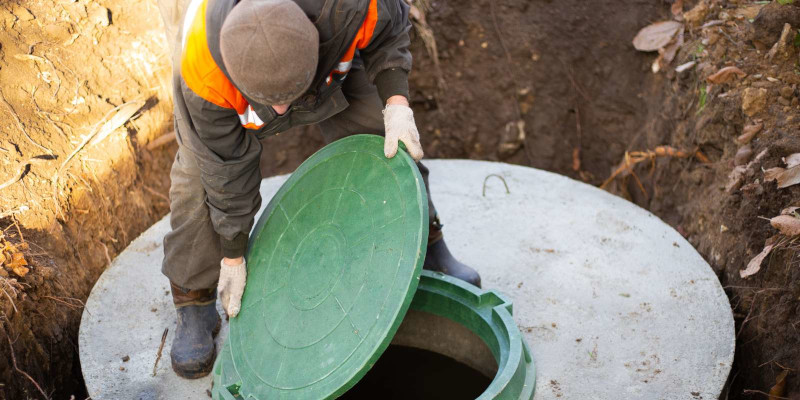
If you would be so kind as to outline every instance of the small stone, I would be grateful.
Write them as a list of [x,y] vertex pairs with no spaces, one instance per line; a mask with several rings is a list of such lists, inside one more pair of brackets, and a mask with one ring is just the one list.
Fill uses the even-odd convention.
[[794,93],[794,88],[793,90],[791,86],[784,86],[784,87],[780,89],[780,94],[783,98],[787,99],[791,99]]
[[778,100],[779,103],[785,106],[790,106],[791,102],[791,101],[785,98],[781,97],[779,97]]
[[734,159],[734,164],[737,166],[743,166],[749,162],[753,152],[752,147],[748,145],[744,145],[737,152]]
[[746,88],[744,91],[742,101],[742,111],[748,116],[752,117],[765,109],[767,104],[767,99],[768,93],[767,89],[761,88]]
[[93,24],[103,27],[109,26],[110,22],[109,17],[109,11],[106,7],[98,6],[90,9],[89,12],[88,17]]
[[119,367],[120,372],[121,371],[125,371],[126,370],[125,367],[121,367],[123,366]]
[[481,48],[485,48],[484,49],[488,48],[488,42],[484,42],[482,43],[481,44]]
[[127,355],[126,354],[123,358],[122,356],[122,361],[124,362],[128,362],[130,359],[131,358]]

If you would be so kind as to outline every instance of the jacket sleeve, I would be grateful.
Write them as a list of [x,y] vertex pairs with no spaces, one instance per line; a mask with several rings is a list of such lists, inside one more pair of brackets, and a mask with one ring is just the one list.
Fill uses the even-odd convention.
[[181,91],[186,109],[186,121],[182,125],[189,128],[182,130],[181,138],[184,143],[194,154],[202,174],[201,180],[207,195],[206,201],[214,229],[220,235],[224,257],[234,258],[244,255],[250,230],[253,225],[254,216],[260,208],[261,200],[259,189],[261,177],[259,166],[261,144],[254,135],[247,133],[234,109],[220,107],[203,99],[186,86],[185,82],[181,80]]
[[412,56],[409,49],[410,41],[409,33],[411,26],[409,19],[409,7],[404,0],[370,0],[370,7],[365,24],[370,24],[370,18],[378,17],[368,45],[359,50],[365,66],[369,79],[377,86],[379,94],[384,103],[390,97],[394,95],[402,95],[409,99],[408,88],[408,74],[412,66]]

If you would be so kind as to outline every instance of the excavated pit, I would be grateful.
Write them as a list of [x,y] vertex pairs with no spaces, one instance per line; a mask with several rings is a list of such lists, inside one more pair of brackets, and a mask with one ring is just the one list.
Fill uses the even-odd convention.
[[[23,289],[0,297],[3,316],[2,331],[12,344],[2,346],[6,356],[14,353],[18,367],[55,398],[86,397],[77,350],[78,325],[83,303],[103,270],[133,239],[167,213],[168,172],[176,145],[149,146],[170,129],[169,87],[154,88],[154,82],[168,82],[167,41],[157,37],[162,26],[153,0],[79,0],[65,5],[68,16],[45,0],[14,0],[0,5],[0,21],[5,28],[0,34],[0,88],[16,115],[0,115],[4,133],[0,146],[13,152],[0,167],[0,182],[16,174],[20,162],[45,153],[28,139],[44,145],[59,157],[55,163],[34,163],[20,182],[0,192],[0,227],[9,243],[29,242],[31,250],[26,253],[32,272],[26,277],[15,277]],[[455,157],[505,161],[554,171],[598,186],[628,150],[648,148],[662,143],[682,117],[663,115],[661,105],[667,78],[648,73],[653,56],[635,52],[629,44],[638,29],[652,21],[670,18],[668,5],[631,0],[587,2],[537,2],[510,0],[499,3],[481,0],[467,3],[444,1],[434,3],[425,16],[438,46],[439,71],[421,36],[412,32],[415,70],[411,77],[412,101],[427,156]],[[123,126],[102,145],[80,152],[72,169],[62,173],[58,207],[48,202],[54,192],[49,182],[67,156],[109,109],[139,97],[148,102],[136,118]],[[262,160],[263,176],[289,172],[323,144],[313,126],[266,140]],[[34,384],[15,371],[8,356],[0,358],[0,397],[13,399],[40,396]],[[681,214],[662,204],[658,215],[674,226],[680,226]],[[45,100],[56,91],[55,81],[42,84],[42,73],[57,74],[63,87],[52,103]],[[526,328],[545,337],[557,328],[544,323]],[[75,107],[78,113],[53,123],[54,111],[63,112],[64,107]],[[120,68],[121,51],[136,55]],[[53,64],[28,58],[24,54],[47,58]],[[18,131],[16,117],[27,132]],[[580,165],[574,169],[576,148]],[[548,390],[557,393],[558,382]],[[672,190],[688,190],[676,184]]]

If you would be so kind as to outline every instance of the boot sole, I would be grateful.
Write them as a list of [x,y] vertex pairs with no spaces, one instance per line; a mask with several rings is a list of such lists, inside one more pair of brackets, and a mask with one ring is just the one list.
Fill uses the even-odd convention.
[[[198,379],[207,376],[212,371],[214,362],[216,357],[211,357],[209,361],[198,369],[192,370],[182,370],[179,366],[175,364],[174,360],[171,361],[173,371],[179,376],[186,379]],[[216,344],[213,352],[216,354]]]
[[[173,371],[179,376],[186,379],[198,379],[206,376],[211,373],[216,357],[216,345],[215,343],[214,351],[214,355],[207,364],[202,365],[199,369],[186,371],[178,367],[172,359],[171,361]],[[212,337],[216,338],[221,329],[221,318],[218,314],[217,322],[212,332]]]

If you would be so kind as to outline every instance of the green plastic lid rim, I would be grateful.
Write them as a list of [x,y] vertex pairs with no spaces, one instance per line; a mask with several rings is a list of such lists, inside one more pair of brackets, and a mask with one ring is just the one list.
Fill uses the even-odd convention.
[[[535,367],[527,344],[513,320],[512,313],[512,303],[506,296],[493,290],[483,290],[463,281],[437,272],[423,271],[417,293],[430,292],[460,303],[483,317],[492,320],[486,322],[493,327],[495,338],[504,339],[499,352],[492,350],[498,364],[498,371],[489,386],[478,399],[520,399],[528,400],[533,398],[535,387]],[[453,316],[439,310],[428,303],[419,307],[419,302],[412,302],[412,309],[424,311],[453,320]],[[467,324],[461,324],[471,330],[489,345],[488,339]],[[502,351],[502,346],[507,346],[507,352]]]

